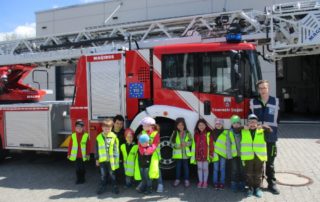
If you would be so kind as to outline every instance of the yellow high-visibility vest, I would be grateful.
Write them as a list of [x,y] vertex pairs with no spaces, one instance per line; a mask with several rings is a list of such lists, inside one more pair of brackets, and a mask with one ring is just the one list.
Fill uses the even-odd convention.
[[[173,151],[172,158],[175,159],[182,159],[183,155],[182,154],[182,148],[175,148],[174,146]],[[175,141],[176,144],[180,145],[181,143],[179,132],[177,130]],[[187,157],[191,157],[192,155],[192,151],[191,153],[190,147],[185,147],[186,155]],[[189,134],[186,130],[185,132],[186,133],[185,138],[185,142],[188,142],[189,140]]]
[[[108,138],[112,138],[109,147],[109,152],[107,155],[106,148],[105,139],[103,134],[101,132],[97,137],[98,147],[99,161],[100,163],[105,162],[110,162],[111,168],[113,171],[119,168],[119,141],[117,137],[113,132],[109,132],[106,137]],[[114,149],[115,147],[115,151],[114,153]]]
[[126,145],[125,143],[121,145],[120,149],[122,153],[123,157],[123,162],[125,171],[125,175],[130,177],[134,176],[135,162],[135,158],[137,154],[138,150],[138,145],[133,145],[128,154],[128,151],[126,149]]
[[[77,157],[78,147],[78,145],[76,133],[72,133],[71,137],[72,139],[72,146],[69,158],[70,161],[75,161]],[[86,151],[86,145],[89,138],[89,137],[88,133],[84,133],[80,142],[80,145],[82,157],[83,161],[85,161],[89,160],[89,156],[87,156]]]
[[[159,159],[158,152],[154,152],[151,157],[151,160],[149,168],[149,178],[152,179],[157,179],[159,178],[159,174],[160,170],[159,165],[160,160]],[[141,180],[141,174],[139,164],[138,157],[139,153],[138,155],[139,150],[136,155],[135,160],[134,178],[136,180]]]
[[241,160],[245,161],[254,159],[254,154],[256,154],[261,161],[267,161],[267,151],[266,144],[264,136],[264,130],[262,129],[257,129],[255,132],[254,139],[252,140],[251,132],[248,130],[242,130],[241,135],[242,133],[241,144]]

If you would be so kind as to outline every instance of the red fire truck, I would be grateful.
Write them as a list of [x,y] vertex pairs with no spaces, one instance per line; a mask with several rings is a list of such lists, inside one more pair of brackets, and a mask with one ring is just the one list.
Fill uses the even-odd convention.
[[247,43],[209,43],[207,44],[185,44],[161,46],[152,49],[123,51],[103,54],[85,55],[80,57],[77,65],[75,77],[75,90],[73,102],[42,102],[0,105],[0,124],[2,148],[9,149],[20,149],[54,151],[62,150],[59,146],[64,139],[65,123],[69,120],[64,120],[63,114],[68,112],[70,106],[70,118],[72,128],[77,119],[83,119],[90,135],[91,143],[93,148],[96,136],[101,130],[100,123],[102,119],[120,114],[124,116],[132,129],[136,131],[138,129],[140,120],[146,116],[154,117],[161,126],[161,145],[164,158],[163,167],[171,167],[173,162],[170,153],[170,145],[168,141],[174,126],[174,120],[178,117],[184,117],[191,132],[199,118],[205,118],[212,127],[215,117],[229,119],[231,115],[236,114],[243,118],[248,114],[248,100],[256,94],[255,82],[262,77],[254,45]]

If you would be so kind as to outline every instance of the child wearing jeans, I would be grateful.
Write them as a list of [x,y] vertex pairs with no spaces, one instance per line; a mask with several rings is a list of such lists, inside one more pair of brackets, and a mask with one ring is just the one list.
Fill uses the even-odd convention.
[[225,185],[225,169],[226,159],[229,158],[227,152],[227,135],[228,131],[224,129],[223,125],[224,123],[223,119],[218,119],[218,117],[215,121],[215,127],[212,133],[214,144],[214,155],[213,160],[214,164],[213,173],[213,181],[214,187],[217,191],[218,189],[223,190]]
[[100,174],[101,178],[99,186],[96,194],[101,194],[105,192],[109,176],[111,182],[112,188],[112,193],[119,194],[115,172],[119,167],[119,141],[116,135],[112,131],[113,123],[112,119],[107,119],[102,122],[102,131],[96,138],[96,151],[95,156],[96,160],[96,164],[100,169]]
[[173,146],[173,153],[172,158],[175,159],[176,163],[176,179],[173,184],[173,186],[177,187],[180,183],[180,179],[181,173],[183,170],[184,178],[184,183],[185,187],[189,187],[190,186],[189,177],[189,160],[192,155],[191,148],[190,148],[192,144],[192,137],[186,126],[185,119],[180,117],[176,119],[175,128],[171,136],[170,141]]
[[195,151],[195,159],[191,159],[191,163],[194,163],[196,160],[198,171],[198,176],[199,182],[197,186],[199,188],[207,188],[208,184],[207,182],[208,178],[209,171],[208,170],[208,166],[210,159],[210,131],[206,122],[204,119],[199,119],[196,125],[195,129],[194,142],[193,146]]

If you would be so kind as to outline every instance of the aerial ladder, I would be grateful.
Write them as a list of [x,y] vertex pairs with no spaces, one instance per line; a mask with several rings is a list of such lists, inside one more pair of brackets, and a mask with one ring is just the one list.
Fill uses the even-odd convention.
[[319,54],[320,30],[320,3],[317,1],[304,1],[297,2],[278,4],[268,7],[264,11],[248,10],[241,10],[226,12],[172,18],[138,22],[106,25],[92,27],[88,27],[81,31],[77,32],[54,35],[9,41],[0,42],[0,65],[24,64],[53,65],[58,63],[69,62],[78,58],[82,55],[90,53],[96,53],[121,49],[129,49],[150,48],[156,45],[187,43],[199,43],[222,42],[226,40],[225,36],[228,32],[232,32],[234,26],[238,27],[241,31],[242,35],[242,40],[266,47],[265,58],[276,60],[286,57],[291,57],[301,55]]

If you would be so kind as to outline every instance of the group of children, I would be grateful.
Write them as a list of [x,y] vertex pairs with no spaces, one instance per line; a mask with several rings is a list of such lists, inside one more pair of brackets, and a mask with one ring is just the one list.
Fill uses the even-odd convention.
[[[271,127],[264,125],[262,126],[258,125],[258,117],[251,113],[248,118],[248,126],[242,126],[240,117],[236,115],[231,116],[231,128],[227,130],[223,126],[224,124],[223,119],[216,119],[212,131],[208,126],[207,122],[203,119],[199,119],[194,130],[194,137],[188,130],[184,118],[176,118],[175,129],[172,134],[170,140],[173,150],[172,158],[176,160],[176,179],[173,184],[175,187],[179,185],[182,171],[183,171],[183,182],[185,187],[190,187],[189,174],[189,164],[197,164],[198,180],[197,188],[208,188],[209,164],[213,162],[213,185],[215,190],[222,190],[225,186],[225,170],[226,160],[230,160],[232,165],[231,188],[234,191],[245,191],[245,186],[247,186],[247,195],[261,197],[262,193],[260,186],[262,180],[264,163],[267,159],[266,150],[265,134],[270,133]],[[157,180],[157,192],[163,192],[163,184],[161,172],[159,165],[161,159],[160,146],[159,148],[160,139],[159,128],[154,119],[150,117],[145,117],[141,122],[143,130],[138,136],[137,141],[137,145],[134,141],[134,132],[130,129],[126,129],[124,133],[125,143],[119,145],[118,137],[112,131],[113,123],[113,119],[107,119],[102,122],[102,131],[96,138],[96,150],[95,154],[96,164],[99,168],[101,178],[97,193],[98,194],[105,192],[107,183],[109,178],[112,186],[112,192],[118,194],[119,192],[115,173],[120,165],[120,155],[122,155],[122,161],[124,169],[126,187],[131,187],[134,181],[141,181],[136,188],[137,192],[148,194],[152,192],[152,180]],[[89,160],[89,147],[88,134],[84,132],[84,121],[78,120],[69,145],[68,157],[71,161],[75,161],[76,166],[77,184],[85,181],[84,174],[85,176],[84,162]]]

